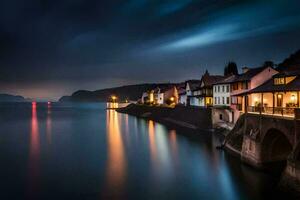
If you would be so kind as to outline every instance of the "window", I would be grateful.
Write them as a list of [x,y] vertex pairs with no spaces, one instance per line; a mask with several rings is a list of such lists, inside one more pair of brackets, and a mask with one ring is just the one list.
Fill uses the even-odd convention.
[[218,92],[220,92],[220,86],[218,86]]
[[225,104],[225,99],[226,98],[222,97],[222,104]]
[[214,86],[214,92],[216,92],[216,86]]
[[217,97],[215,97],[214,102],[215,100],[215,104],[217,104]]
[[227,98],[227,102],[225,103],[230,104],[229,100],[231,99],[228,97]]
[[274,85],[281,85],[285,84],[285,80],[284,77],[279,77],[281,78],[274,78]]
[[220,97],[218,97],[218,104],[220,104]]
[[222,87],[222,92],[225,92],[224,85]]
[[227,84],[226,89],[227,94],[229,91],[229,86]]
[[285,78],[286,84],[287,84],[292,81],[297,77],[295,76],[290,76]]

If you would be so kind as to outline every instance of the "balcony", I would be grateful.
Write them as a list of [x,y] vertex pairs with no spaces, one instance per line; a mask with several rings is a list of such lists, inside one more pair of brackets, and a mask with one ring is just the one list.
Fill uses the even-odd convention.
[[258,114],[269,115],[285,117],[294,118],[295,116],[295,109],[298,107],[265,107],[267,106],[262,107],[252,106],[248,106],[247,108],[247,112],[250,113]]

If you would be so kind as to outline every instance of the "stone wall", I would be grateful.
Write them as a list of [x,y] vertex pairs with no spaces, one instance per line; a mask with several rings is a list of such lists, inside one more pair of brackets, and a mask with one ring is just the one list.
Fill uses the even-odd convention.
[[170,124],[184,126],[189,128],[198,129],[212,129],[211,108],[205,108],[189,106],[177,106],[173,108],[167,107],[140,105],[132,104],[124,108],[117,109],[118,112],[125,113],[139,117],[147,118],[156,121],[166,124]]

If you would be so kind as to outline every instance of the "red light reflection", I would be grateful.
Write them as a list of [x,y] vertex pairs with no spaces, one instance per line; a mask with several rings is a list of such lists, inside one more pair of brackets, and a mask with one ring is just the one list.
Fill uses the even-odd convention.
[[36,103],[32,101],[32,109],[31,128],[30,137],[29,156],[29,181],[28,188],[29,186],[29,191],[28,191],[31,198],[33,198],[36,194],[37,189],[39,185],[38,183],[39,171],[39,163],[40,149],[39,132],[37,114]]

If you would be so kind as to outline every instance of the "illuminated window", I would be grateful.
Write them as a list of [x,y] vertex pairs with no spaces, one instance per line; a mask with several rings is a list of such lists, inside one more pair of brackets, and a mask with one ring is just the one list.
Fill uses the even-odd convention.
[[286,84],[287,84],[292,81],[297,77],[295,76],[290,76],[285,78]]
[[274,78],[274,85],[281,85],[285,84],[285,81],[283,77],[279,77],[281,78]]

